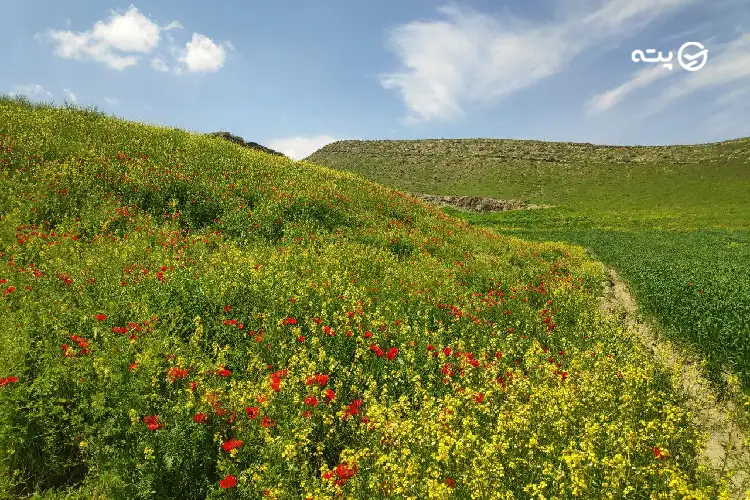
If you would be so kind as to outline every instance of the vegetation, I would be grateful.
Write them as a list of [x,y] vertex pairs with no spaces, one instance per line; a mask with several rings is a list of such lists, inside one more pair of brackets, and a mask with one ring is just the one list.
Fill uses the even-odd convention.
[[610,497],[725,497],[724,487],[698,459],[705,436],[695,428],[670,375],[657,367],[632,336],[599,311],[596,298],[604,276],[599,265],[585,257],[581,248],[551,243],[532,243],[477,228],[397,192],[353,175],[251,150],[217,138],[121,121],[93,111],[50,107],[0,98],[0,308],[0,449],[0,490],[5,498],[335,498],[410,498]]
[[593,257],[614,268],[628,281],[643,311],[673,339],[686,341],[708,361],[709,375],[719,383],[722,373],[730,371],[739,376],[746,390],[750,391],[750,138],[713,144],[659,147],[625,147],[531,141],[491,140],[411,141],[343,141],[326,146],[308,159],[333,168],[355,171],[386,185],[419,192],[460,195],[479,195],[551,205],[555,208],[476,215],[447,210],[474,223],[526,238],[568,242],[585,246]]

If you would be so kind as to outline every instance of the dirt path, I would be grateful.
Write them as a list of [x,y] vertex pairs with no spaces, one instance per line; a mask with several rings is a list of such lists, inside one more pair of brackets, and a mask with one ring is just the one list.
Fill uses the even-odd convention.
[[707,380],[701,375],[699,362],[682,353],[669,342],[659,337],[653,329],[639,319],[637,305],[624,283],[618,277],[614,270],[609,270],[610,280],[604,283],[605,294],[601,302],[602,310],[611,313],[622,322],[624,326],[634,331],[648,351],[652,353],[656,361],[681,379],[683,389],[688,397],[688,406],[694,416],[694,423],[701,429],[708,433],[709,438],[703,454],[705,459],[717,472],[734,470],[735,474],[729,486],[734,498],[750,498],[750,447],[745,446],[743,434],[732,417],[735,411],[732,403],[719,400],[715,391]]

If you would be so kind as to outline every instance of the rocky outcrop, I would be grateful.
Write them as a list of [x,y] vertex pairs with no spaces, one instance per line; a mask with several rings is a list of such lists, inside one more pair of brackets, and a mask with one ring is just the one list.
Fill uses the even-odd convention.
[[236,136],[228,132],[213,132],[213,133],[206,134],[213,137],[219,137],[239,145],[245,147],[258,150],[270,154],[280,156],[285,156],[284,154],[276,151],[254,142],[249,142],[238,136]]
[[450,206],[462,210],[479,213],[501,212],[511,210],[538,208],[546,208],[541,206],[529,205],[520,200],[501,200],[487,197],[475,196],[466,196],[436,195],[412,193],[412,195],[434,205],[441,206]]

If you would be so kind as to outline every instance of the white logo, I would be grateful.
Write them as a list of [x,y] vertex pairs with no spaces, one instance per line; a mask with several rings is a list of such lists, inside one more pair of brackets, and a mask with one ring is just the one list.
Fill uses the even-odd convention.
[[[706,64],[708,56],[708,51],[700,42],[687,42],[680,47],[678,54],[678,62],[686,71],[698,71]],[[697,47],[700,51],[694,54],[685,54],[684,52],[686,48],[692,47],[693,46]]]
[[[708,51],[700,42],[687,42],[680,47],[677,56],[678,62],[683,69],[693,72],[701,69],[707,63]],[[674,65],[671,62],[674,54],[670,51],[666,57],[660,52],[657,53],[656,49],[646,49],[645,52],[641,50],[632,51],[631,58],[633,62],[637,62],[662,63],[665,68],[672,70]],[[696,47],[701,50],[695,54],[685,53],[685,50],[691,47]],[[658,54],[654,57],[647,57],[646,54]]]

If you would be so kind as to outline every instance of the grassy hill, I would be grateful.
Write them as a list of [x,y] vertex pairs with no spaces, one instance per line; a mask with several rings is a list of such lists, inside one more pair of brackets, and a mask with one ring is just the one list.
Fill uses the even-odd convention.
[[705,437],[692,423],[681,392],[627,331],[598,309],[603,270],[576,246],[527,242],[479,228],[359,176],[248,149],[219,138],[127,122],[92,111],[50,107],[0,97],[0,429],[0,498],[341,498],[410,497],[455,498],[547,496],[716,498],[724,488],[699,460]]
[[356,172],[385,185],[416,192],[452,195],[479,195],[555,206],[551,209],[479,215],[446,210],[478,225],[486,225],[505,233],[542,241],[564,241],[585,246],[594,257],[613,267],[628,281],[642,309],[669,337],[682,341],[708,361],[709,375],[718,382],[722,372],[735,373],[750,392],[750,138],[711,144],[686,146],[626,147],[532,141],[498,140],[343,141],[327,145],[307,159],[333,168]]

